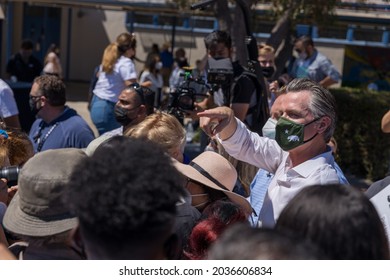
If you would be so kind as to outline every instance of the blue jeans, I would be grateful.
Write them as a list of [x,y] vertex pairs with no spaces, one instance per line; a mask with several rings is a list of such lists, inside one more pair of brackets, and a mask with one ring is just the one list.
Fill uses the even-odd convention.
[[100,98],[94,95],[92,99],[91,105],[91,109],[90,113],[92,121],[96,127],[100,135],[106,132],[119,128],[121,125],[117,122],[115,118],[114,111],[115,103]]

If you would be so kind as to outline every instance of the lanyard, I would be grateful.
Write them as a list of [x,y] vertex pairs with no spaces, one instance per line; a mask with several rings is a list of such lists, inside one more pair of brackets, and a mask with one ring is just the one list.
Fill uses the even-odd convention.
[[42,131],[44,127],[44,122],[42,121],[39,126],[39,130],[37,134],[34,138],[35,142],[38,144],[37,151],[38,152],[40,152],[41,151],[43,146],[45,142],[49,136],[58,125],[59,123],[57,122],[53,125],[45,135],[41,138]]

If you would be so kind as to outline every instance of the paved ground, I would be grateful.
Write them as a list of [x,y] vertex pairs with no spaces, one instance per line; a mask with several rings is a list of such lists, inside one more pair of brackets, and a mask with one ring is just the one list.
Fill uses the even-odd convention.
[[98,135],[97,131],[92,122],[90,116],[87,106],[89,84],[87,83],[77,83],[73,82],[69,83],[69,81],[66,85],[67,89],[66,88],[68,102],[67,103],[67,104],[78,112],[78,114],[82,116],[87,122],[90,126],[91,128],[94,132],[96,136]]

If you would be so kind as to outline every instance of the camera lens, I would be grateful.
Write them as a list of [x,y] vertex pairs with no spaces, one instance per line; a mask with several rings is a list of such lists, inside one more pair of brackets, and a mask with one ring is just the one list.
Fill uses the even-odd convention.
[[192,96],[188,95],[180,95],[178,99],[179,107],[184,110],[192,110],[193,108],[193,101]]
[[4,178],[8,180],[6,181],[16,181],[18,180],[19,170],[20,172],[20,167],[18,166],[11,166],[9,167],[5,167],[1,169],[0,170],[0,178]]

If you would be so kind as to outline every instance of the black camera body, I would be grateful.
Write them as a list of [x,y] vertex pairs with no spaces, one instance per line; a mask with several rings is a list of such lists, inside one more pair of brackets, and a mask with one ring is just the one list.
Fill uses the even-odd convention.
[[168,113],[175,115],[180,121],[183,119],[185,111],[193,111],[195,108],[195,103],[203,101],[207,97],[207,93],[210,89],[203,79],[194,79],[189,75],[187,75],[182,83],[175,90],[170,93],[170,100],[168,108]]
[[18,180],[19,173],[20,171],[20,167],[18,166],[11,166],[9,167],[5,167],[0,169],[0,178],[4,178],[7,179],[8,182],[17,182]]
[[181,84],[176,91],[177,101],[177,108],[183,111],[190,110],[190,111],[195,109],[195,102],[201,102],[207,97],[207,93],[209,89],[203,80],[194,80],[191,78],[189,78]]

